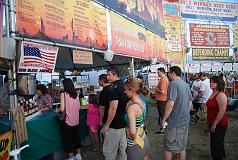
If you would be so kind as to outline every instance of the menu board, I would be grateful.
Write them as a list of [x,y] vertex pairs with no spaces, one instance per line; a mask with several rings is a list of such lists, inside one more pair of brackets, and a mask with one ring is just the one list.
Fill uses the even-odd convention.
[[105,50],[107,49],[107,43],[106,12],[104,8],[99,6],[100,5],[95,6],[94,2],[87,0],[76,0],[72,1],[66,0],[33,0],[16,0],[16,13],[17,35],[27,37],[48,40],[46,41],[50,41],[80,46],[84,46],[90,48],[95,48]]

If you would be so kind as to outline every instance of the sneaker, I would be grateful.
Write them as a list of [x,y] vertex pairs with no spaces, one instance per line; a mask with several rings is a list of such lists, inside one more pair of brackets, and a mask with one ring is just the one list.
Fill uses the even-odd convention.
[[82,160],[81,154],[77,153],[74,157],[74,160]]

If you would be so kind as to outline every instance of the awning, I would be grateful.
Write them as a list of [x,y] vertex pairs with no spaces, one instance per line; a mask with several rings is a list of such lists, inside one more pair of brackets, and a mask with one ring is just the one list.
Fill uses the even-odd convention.
[[[115,55],[114,53],[113,60],[111,61],[105,61],[104,58],[104,53],[94,52],[93,53],[93,65],[77,64],[73,64],[73,57],[72,55],[73,49],[60,47],[59,50],[56,63],[55,69],[56,71],[69,70],[74,71],[72,70],[83,71],[88,71],[93,69],[95,70],[99,70],[103,68],[107,68],[111,66],[115,66],[119,68],[124,67],[129,67],[130,65],[130,63],[131,57],[121,56],[123,55]],[[134,62],[135,68],[139,68],[143,66],[150,65],[150,61],[136,58],[134,58]]]

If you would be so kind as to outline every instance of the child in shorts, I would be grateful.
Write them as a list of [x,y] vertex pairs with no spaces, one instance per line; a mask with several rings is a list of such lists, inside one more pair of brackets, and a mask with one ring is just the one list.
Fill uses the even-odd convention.
[[93,144],[92,146],[92,150],[97,151],[101,150],[100,149],[100,143],[98,135],[99,121],[100,123],[99,114],[99,108],[97,99],[97,95],[91,94],[90,94],[88,98],[88,102],[89,102],[88,106],[87,119],[87,125],[89,128],[89,133]]

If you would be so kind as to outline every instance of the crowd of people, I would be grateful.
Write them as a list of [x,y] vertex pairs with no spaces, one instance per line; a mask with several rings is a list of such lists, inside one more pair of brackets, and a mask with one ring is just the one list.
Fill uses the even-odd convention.
[[[180,160],[186,160],[186,150],[189,132],[190,116],[190,111],[194,110],[199,113],[202,119],[207,121],[208,128],[206,130],[210,136],[210,141],[211,155],[213,160],[222,160],[225,156],[224,139],[228,124],[227,111],[228,98],[225,92],[225,82],[222,76],[211,76],[210,80],[205,73],[196,74],[190,87],[182,78],[182,71],[177,65],[169,68],[168,75],[164,68],[158,68],[157,72],[159,79],[158,85],[154,87],[156,98],[158,113],[158,134],[164,135],[164,160],[172,160],[173,156]],[[124,81],[120,78],[119,69],[112,67],[107,70],[107,74],[103,74],[99,76],[98,81],[99,85],[103,88],[99,96],[92,94],[89,95],[87,109],[87,118],[86,122],[89,129],[89,134],[91,138],[93,151],[102,151],[105,160],[149,160],[150,146],[149,138],[147,134],[146,119],[148,112],[148,103],[150,96],[150,90],[144,84],[143,76],[129,77]],[[60,96],[60,112],[65,112],[65,118],[61,123],[61,130],[63,138],[63,143],[69,160],[81,160],[81,140],[79,136],[79,121],[80,99],[71,79],[67,78],[63,80],[63,89]],[[34,100],[42,112],[49,110],[52,106],[52,99],[45,85],[37,85],[37,93]]]
[[[213,76],[209,79],[205,73],[197,74],[191,87],[181,78],[182,72],[179,67],[174,66],[169,69],[168,76],[163,68],[158,68],[158,75],[161,79],[155,89],[158,113],[158,118],[159,134],[164,134],[164,160],[171,160],[174,155],[181,160],[186,160],[186,150],[189,132],[190,116],[190,110],[193,109],[200,113],[203,118],[207,120],[208,131],[210,135],[210,141],[211,155],[213,160],[223,159],[225,157],[224,140],[225,135],[228,124],[227,111],[227,95],[224,93],[225,83],[222,76]],[[149,89],[144,86],[144,81],[140,76],[136,77],[128,77],[124,82],[120,77],[118,69],[113,67],[107,70],[107,74],[100,75],[98,80],[99,84],[103,89],[100,94],[98,103],[95,96],[89,96],[88,114],[87,123],[89,127],[93,150],[99,151],[102,144],[103,157],[107,160],[113,160],[117,159],[122,160],[149,160],[150,144],[146,128],[146,118],[148,111],[148,99]],[[79,147],[76,142],[79,137],[75,137],[73,133],[69,133],[64,135],[67,140],[65,145],[67,149],[69,141],[78,152],[76,156],[81,159]],[[70,124],[66,119],[65,126],[74,128],[79,123]],[[74,105],[66,105],[67,117],[73,116],[67,110]],[[73,159],[72,151],[68,149],[69,159]],[[98,130],[103,136],[103,141],[99,140]],[[61,96],[61,107],[64,100]],[[68,141],[69,135],[71,135],[72,140]],[[67,132],[71,131],[68,127]],[[208,115],[205,117],[205,111]],[[65,90],[63,93],[68,94]]]

